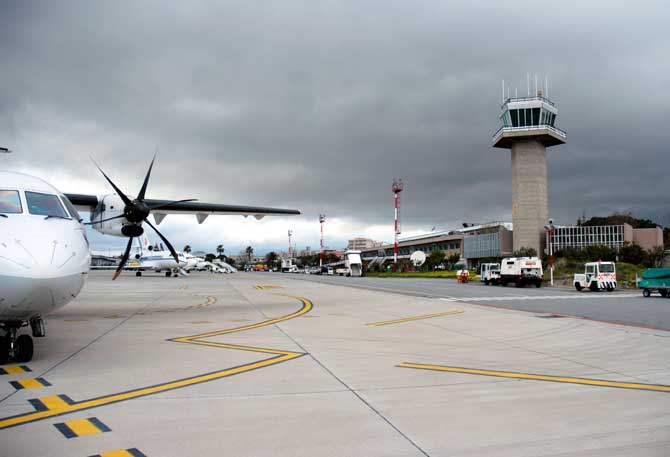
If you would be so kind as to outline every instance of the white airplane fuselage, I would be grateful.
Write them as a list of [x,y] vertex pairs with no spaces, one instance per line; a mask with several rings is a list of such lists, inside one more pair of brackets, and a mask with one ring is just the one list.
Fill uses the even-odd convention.
[[[90,252],[84,226],[79,220],[79,216],[61,192],[41,179],[21,173],[0,171],[0,188],[9,203],[18,203],[13,210],[3,211],[0,217],[0,321],[26,321],[32,318],[45,315],[65,305],[77,296],[84,284],[90,265]],[[18,200],[14,199],[14,191]]]

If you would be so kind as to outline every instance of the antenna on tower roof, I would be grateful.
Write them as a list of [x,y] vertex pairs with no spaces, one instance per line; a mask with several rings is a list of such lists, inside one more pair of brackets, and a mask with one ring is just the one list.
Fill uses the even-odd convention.
[[530,96],[530,77],[528,71],[527,74],[527,95]]
[[548,99],[549,96],[548,85],[548,77],[549,76],[545,75],[545,95]]
[[504,105],[505,101],[505,87],[504,78],[502,81],[502,102]]

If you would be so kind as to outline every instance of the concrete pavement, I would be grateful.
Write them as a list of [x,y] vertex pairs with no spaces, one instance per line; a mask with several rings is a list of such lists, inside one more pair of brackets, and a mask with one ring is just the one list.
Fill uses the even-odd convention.
[[[421,297],[295,280],[281,274],[243,273],[228,276],[197,274],[182,278],[124,276],[113,284],[107,273],[94,272],[78,300],[49,317],[47,338],[36,340],[36,356],[24,369],[3,367],[8,374],[0,375],[0,456],[89,456],[117,450],[117,455],[175,456],[233,455],[238,456],[506,456],[613,455],[664,456],[670,454],[670,350],[668,332],[480,306],[465,301]],[[18,389],[10,383],[42,378],[44,386]]]

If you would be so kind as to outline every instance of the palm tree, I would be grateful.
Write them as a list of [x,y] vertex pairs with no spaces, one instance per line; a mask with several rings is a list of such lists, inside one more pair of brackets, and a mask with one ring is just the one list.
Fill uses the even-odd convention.
[[185,247],[184,245],[183,252],[185,253],[189,253],[193,250],[192,249],[190,245],[186,245]]
[[251,263],[251,257],[253,254],[253,249],[251,246],[247,246],[245,250],[245,252],[248,258],[248,262]]
[[222,261],[223,259],[223,254],[225,250],[222,244],[220,244],[216,247],[216,251],[219,255],[218,256]]

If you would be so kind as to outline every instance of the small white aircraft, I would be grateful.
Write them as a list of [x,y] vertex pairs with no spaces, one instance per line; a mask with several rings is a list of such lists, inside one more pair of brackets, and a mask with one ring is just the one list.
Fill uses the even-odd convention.
[[132,268],[137,267],[136,276],[142,276],[142,271],[151,270],[158,272],[164,271],[167,277],[181,273],[186,275],[188,270],[194,268],[197,263],[196,258],[192,256],[187,257],[186,253],[177,251],[178,261],[174,259],[170,251],[165,249],[162,244],[158,244],[152,245],[147,237],[144,233],[140,238],[140,248],[134,259],[131,259],[128,265]]
[[33,337],[44,337],[46,332],[43,316],[67,304],[78,295],[86,279],[90,264],[90,247],[78,208],[91,212],[91,226],[100,233],[129,238],[127,247],[113,278],[117,278],[128,261],[133,239],[142,235],[145,223],[156,232],[177,262],[179,258],[171,244],[147,218],[152,213],[157,225],[169,214],[195,214],[200,224],[211,214],[255,216],[258,220],[267,215],[299,215],[298,210],[203,203],[196,203],[191,200],[172,201],[147,199],[145,195],[154,160],[152,161],[138,195],[133,198],[123,193],[99,167],[100,171],[117,193],[104,195],[64,194],[42,179],[22,173],[0,170],[0,365],[11,357],[18,362],[27,362],[33,357],[33,340],[28,334],[17,335],[20,328],[30,325]]

